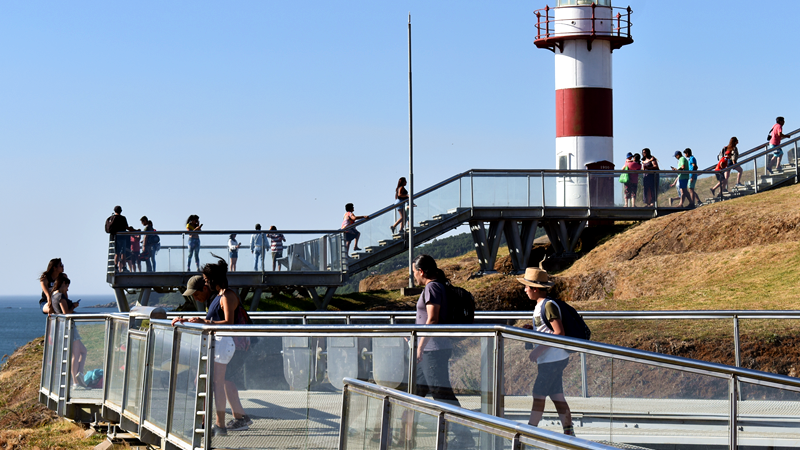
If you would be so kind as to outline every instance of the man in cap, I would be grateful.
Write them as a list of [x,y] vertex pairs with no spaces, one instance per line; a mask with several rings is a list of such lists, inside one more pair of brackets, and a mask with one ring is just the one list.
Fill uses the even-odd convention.
[[[212,291],[205,282],[202,275],[195,275],[188,280],[186,289],[183,293],[183,296],[191,298],[196,302],[207,304],[209,299],[212,297]],[[194,323],[204,323],[201,317],[191,317],[189,318],[177,317],[173,319],[172,324],[187,322]]]
[[[542,345],[537,345],[529,355],[530,360],[537,363],[538,373],[533,389],[533,403],[529,421],[530,425],[537,426],[542,417],[547,395],[551,398],[559,415],[563,429],[565,434],[575,436],[570,410],[563,393],[563,372],[569,361],[569,356],[566,350]],[[537,302],[534,312],[533,319],[534,329],[543,333],[565,335],[565,331],[560,310],[557,304],[547,297],[548,291],[554,284],[549,278],[547,272],[538,268],[527,268],[524,277],[516,280],[525,286],[524,290],[529,299]],[[552,328],[548,327],[545,318]]]

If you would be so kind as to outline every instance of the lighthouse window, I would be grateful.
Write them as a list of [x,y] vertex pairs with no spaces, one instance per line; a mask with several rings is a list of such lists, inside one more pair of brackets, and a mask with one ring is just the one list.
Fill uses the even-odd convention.
[[577,6],[590,5],[593,3],[599,6],[603,6],[610,7],[611,5],[611,0],[557,0],[557,7],[566,6]]
[[558,159],[558,170],[568,170],[569,168],[569,160],[567,155],[560,155]]

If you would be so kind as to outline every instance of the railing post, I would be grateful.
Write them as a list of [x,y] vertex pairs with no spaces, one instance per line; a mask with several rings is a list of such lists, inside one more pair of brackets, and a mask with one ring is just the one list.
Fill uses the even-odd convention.
[[540,174],[541,180],[542,196],[541,201],[542,199],[542,217],[544,217],[545,213],[545,196],[546,198],[545,191],[545,178],[544,171],[541,171]]
[[416,385],[416,372],[417,360],[416,356],[417,350],[417,335],[416,331],[411,331],[410,349],[411,355],[410,354],[409,365],[408,388],[408,393],[413,395],[415,391]]
[[738,315],[734,315],[733,320],[734,343],[734,347],[735,367],[741,367],[740,350],[740,345],[739,322]]
[[586,354],[583,352],[580,353],[581,373],[581,394],[582,398],[588,398],[588,388],[587,369]]
[[[348,405],[350,401],[350,397],[349,386],[345,384],[342,390],[342,398],[343,398],[341,411],[340,412],[340,417],[339,438],[338,449],[345,449],[347,444],[346,439],[347,434],[348,430],[347,417]],[[366,427],[365,432],[366,434]]]
[[596,19],[595,13],[596,7],[596,3],[593,2],[591,6],[592,10],[592,33],[591,31],[592,36],[595,36],[596,34],[595,23],[595,17]]
[[631,36],[630,27],[631,29],[631,20],[630,18],[632,10],[630,6],[628,6],[627,9],[627,31],[628,29],[627,37],[630,38]]
[[549,18],[549,5],[546,5],[545,12],[546,10],[546,19],[545,23],[546,29],[546,37],[549,38],[550,36],[550,32],[549,27],[550,23]]
[[185,234],[183,233],[181,234],[182,240],[182,247],[181,245],[182,250],[182,254],[181,269],[182,267],[183,261],[187,260],[186,259],[186,257],[185,253],[186,249]]
[[474,211],[474,186],[473,173],[471,170],[470,175],[470,209]]
[[754,185],[755,193],[758,193],[758,185],[759,185],[758,181],[758,177],[757,168],[758,168],[757,163],[758,157],[754,158],[753,157],[754,167],[753,171],[754,175],[754,182],[753,180]]
[[[180,352],[179,332],[173,328],[172,339],[172,343],[170,365],[170,375],[168,383],[169,388],[168,393],[167,413],[166,417],[165,432],[168,437],[171,433],[174,409],[175,395],[176,388],[175,383],[176,374],[178,370],[178,360]],[[107,364],[110,360],[110,352],[107,358]]]
[[504,417],[504,380],[502,375],[504,367],[504,349],[502,337],[499,331],[496,331],[494,338],[494,360],[493,387],[494,391],[492,411],[492,415],[499,417]]
[[618,11],[617,16],[617,20],[618,24],[617,29],[617,36],[620,37],[621,35],[621,15]]
[[435,445],[436,450],[445,450],[446,446],[446,435],[447,437],[446,428],[446,423],[444,415],[444,412],[440,411],[437,417],[437,431]]
[[537,19],[537,34],[536,39],[540,39],[541,37],[541,15],[539,11],[537,11],[535,12]]
[[729,448],[733,450],[737,449],[738,441],[738,429],[737,425],[738,407],[737,401],[739,397],[737,376],[734,374],[729,380],[729,391],[730,413],[729,419],[730,423]]
[[798,163],[798,145],[797,141],[795,141],[794,146],[794,166],[796,174],[795,175],[795,183],[798,183],[799,178],[798,177],[798,173],[800,173],[800,166]]
[[530,186],[531,178],[530,180],[530,175],[529,173],[526,177],[527,183],[526,185],[527,189],[527,206],[530,207],[531,205],[531,196]]
[[383,401],[383,408],[381,421],[380,438],[380,450],[385,450],[388,448],[391,441],[390,429],[391,413],[391,405],[388,396],[384,396]]

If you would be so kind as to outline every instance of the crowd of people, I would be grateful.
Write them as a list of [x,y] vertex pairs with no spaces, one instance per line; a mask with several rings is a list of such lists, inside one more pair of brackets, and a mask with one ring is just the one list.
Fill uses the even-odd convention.
[[[690,206],[700,206],[702,202],[696,188],[699,167],[691,148],[682,151],[674,151],[674,157],[677,161],[677,166],[671,166],[671,170],[686,171],[677,176],[669,186],[676,188],[677,196],[669,198],[670,207],[677,201],[679,207]],[[739,163],[738,137],[733,136],[717,155],[717,162],[714,169],[717,182],[710,190],[712,197],[721,197],[724,192],[728,192],[730,178],[733,171],[737,172],[736,180],[733,186],[744,187],[741,181],[743,170]],[[771,174],[775,171],[782,172],[781,163],[783,152],[779,147],[782,140],[791,136],[783,133],[784,117],[777,117],[776,122],[769,131],[767,149],[777,148],[767,158],[765,172]],[[622,171],[661,171],[658,161],[651,153],[650,148],[644,148],[641,154],[628,152]],[[624,173],[620,180],[624,185],[623,195],[625,207],[635,207],[640,181],[638,172]],[[642,183],[644,206],[653,207],[658,194],[658,174],[649,174],[645,172],[642,178]]]
[[[129,272],[142,272],[142,260],[148,273],[157,270],[156,257],[161,248],[161,242],[152,221],[146,216],[141,217],[142,228],[134,228],[128,224],[120,206],[114,206],[114,213],[106,221],[106,230],[114,244],[114,264],[116,273]],[[285,236],[277,231],[277,227],[272,225],[268,233],[261,232],[261,225],[256,223],[255,232],[251,235],[250,250],[254,257],[254,271],[258,271],[258,262],[261,261],[261,267],[264,271],[264,260],[268,251],[272,253],[272,271],[281,271],[278,261],[283,255]],[[200,233],[203,226],[198,215],[190,215],[186,221],[185,228],[189,235],[187,244],[188,254],[186,270],[190,272],[193,258],[196,269],[200,272]],[[237,234],[230,234],[227,244],[230,271],[236,271],[241,244],[236,238]],[[118,234],[122,232],[141,232],[145,234],[124,235]]]

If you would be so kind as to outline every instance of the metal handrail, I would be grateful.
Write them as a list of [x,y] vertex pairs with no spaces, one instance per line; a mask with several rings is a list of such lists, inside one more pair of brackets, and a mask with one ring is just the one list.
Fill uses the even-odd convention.
[[[445,414],[445,418],[453,416],[496,430],[516,436],[527,436],[544,443],[570,449],[609,450],[618,448],[595,442],[568,436],[529,425],[524,425],[514,421],[457,407],[438,401],[428,399],[400,391],[359,380],[344,378],[345,393],[352,392],[370,396],[380,399],[392,399],[399,400],[412,407],[422,408]],[[346,430],[346,418],[342,417],[342,430]],[[347,413],[346,402],[342,412]],[[346,401],[346,394],[342,397]]]
[[[298,333],[308,336],[318,336],[344,334],[359,336],[387,335],[396,336],[400,333],[414,333],[418,336],[447,336],[449,332],[459,336],[467,335],[471,336],[495,334],[512,336],[521,340],[599,356],[611,357],[636,362],[646,362],[673,369],[701,373],[723,378],[738,377],[757,384],[767,383],[800,392],[800,379],[792,377],[675,356],[563,336],[532,331],[521,328],[502,325],[259,325],[215,325],[197,324],[185,322],[174,326],[207,333],[213,333],[222,336],[232,336],[244,334],[251,336],[268,335],[276,335],[285,336]],[[171,321],[152,319],[151,323],[161,325],[170,325]]]
[[[739,166],[746,162],[748,162],[761,156],[778,148],[782,148],[786,144],[788,144],[797,140],[797,137],[791,141],[787,141],[778,146],[773,149],[766,150],[765,146],[766,147],[770,144],[768,142],[761,144],[744,152],[740,152],[738,156],[740,161],[736,165],[728,167],[730,168]],[[752,158],[749,158],[742,162],[742,157],[746,156],[758,151],[763,148],[765,150]],[[800,132],[800,128],[790,132],[789,135],[794,135]],[[712,170],[717,165],[715,164],[704,170]]]

